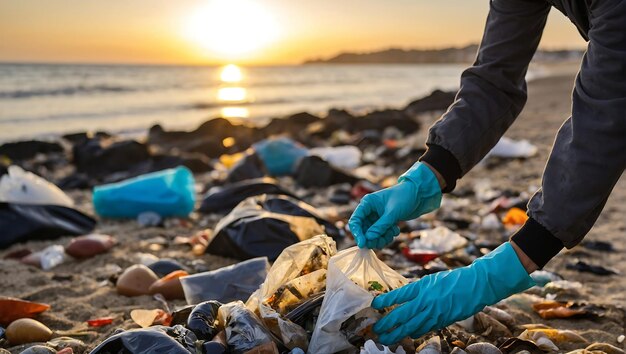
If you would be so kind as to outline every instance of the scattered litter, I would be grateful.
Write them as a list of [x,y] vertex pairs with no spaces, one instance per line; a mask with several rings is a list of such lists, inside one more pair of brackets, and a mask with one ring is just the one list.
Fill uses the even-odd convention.
[[93,197],[94,208],[97,214],[103,217],[118,218],[135,218],[140,214],[147,211],[154,212],[163,217],[172,216],[186,217],[194,208],[195,200],[194,179],[190,170],[184,167],[177,168],[146,174],[117,183],[98,186],[94,188]]
[[465,246],[469,241],[457,233],[443,226],[439,226],[434,229],[428,230],[424,230],[420,232],[420,238],[413,240],[410,245],[410,249],[413,253],[418,252],[433,251],[441,255]]
[[488,157],[515,158],[526,158],[534,156],[538,151],[537,147],[533,145],[527,140],[521,140],[517,141],[506,137],[502,137],[498,142],[486,156]]
[[63,192],[60,188],[40,177],[30,172],[25,171],[19,166],[13,165],[8,168],[8,174],[3,175],[0,179],[0,202],[23,204],[50,205],[55,205],[69,207],[73,207],[74,203],[72,199]]
[[586,272],[591,273],[602,276],[614,275],[619,273],[617,271],[598,265],[592,265],[580,260],[573,264],[567,264],[566,267],[568,269],[576,270],[580,272]]

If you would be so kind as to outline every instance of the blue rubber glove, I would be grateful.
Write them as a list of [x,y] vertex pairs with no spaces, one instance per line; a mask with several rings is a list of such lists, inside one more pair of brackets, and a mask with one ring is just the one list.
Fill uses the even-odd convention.
[[476,260],[468,266],[426,276],[415,282],[376,297],[371,304],[374,309],[382,309],[395,305],[400,305],[377,322],[373,328],[375,333],[379,335],[379,342],[388,345],[395,343],[408,336],[417,338],[432,330],[440,329],[453,323],[467,318],[480,311],[487,305],[491,305],[511,295],[532,287],[535,283],[524,268],[511,244],[506,242],[488,254]]
[[391,242],[399,233],[397,222],[411,220],[436,209],[440,206],[442,196],[441,189],[436,176],[430,168],[421,162],[417,162],[399,178],[397,185],[366,195],[361,201],[349,221],[349,227],[357,243],[360,248],[382,248]]

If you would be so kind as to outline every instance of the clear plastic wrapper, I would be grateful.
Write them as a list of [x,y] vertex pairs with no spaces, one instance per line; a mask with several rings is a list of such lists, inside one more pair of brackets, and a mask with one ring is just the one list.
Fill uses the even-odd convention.
[[224,326],[228,345],[231,352],[235,354],[241,354],[263,344],[271,342],[272,338],[271,334],[256,315],[252,312],[241,301],[237,301],[220,306],[218,313],[218,322]]

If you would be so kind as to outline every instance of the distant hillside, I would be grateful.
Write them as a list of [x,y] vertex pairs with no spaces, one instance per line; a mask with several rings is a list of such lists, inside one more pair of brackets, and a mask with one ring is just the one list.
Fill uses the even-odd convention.
[[[475,44],[460,48],[449,48],[428,50],[414,49],[404,50],[406,49],[392,48],[375,52],[361,53],[341,53],[329,59],[316,59],[304,61],[304,64],[368,64],[391,63],[466,63],[474,61],[479,46]],[[539,50],[536,54],[534,59],[541,61],[562,61],[579,60],[583,52],[582,50],[563,50],[551,51]]]

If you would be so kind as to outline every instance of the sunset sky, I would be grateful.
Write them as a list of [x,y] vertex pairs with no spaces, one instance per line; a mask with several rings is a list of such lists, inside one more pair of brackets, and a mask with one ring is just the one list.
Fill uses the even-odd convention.
[[[331,56],[343,51],[370,51],[392,47],[413,48],[431,48],[466,45],[480,40],[488,8],[488,0],[173,0],[134,0],[100,1],[72,0],[0,0],[0,61],[198,64],[218,64],[229,63],[266,65],[299,63],[306,59]],[[554,8],[541,44],[543,48],[582,48],[585,44],[572,24]]]

